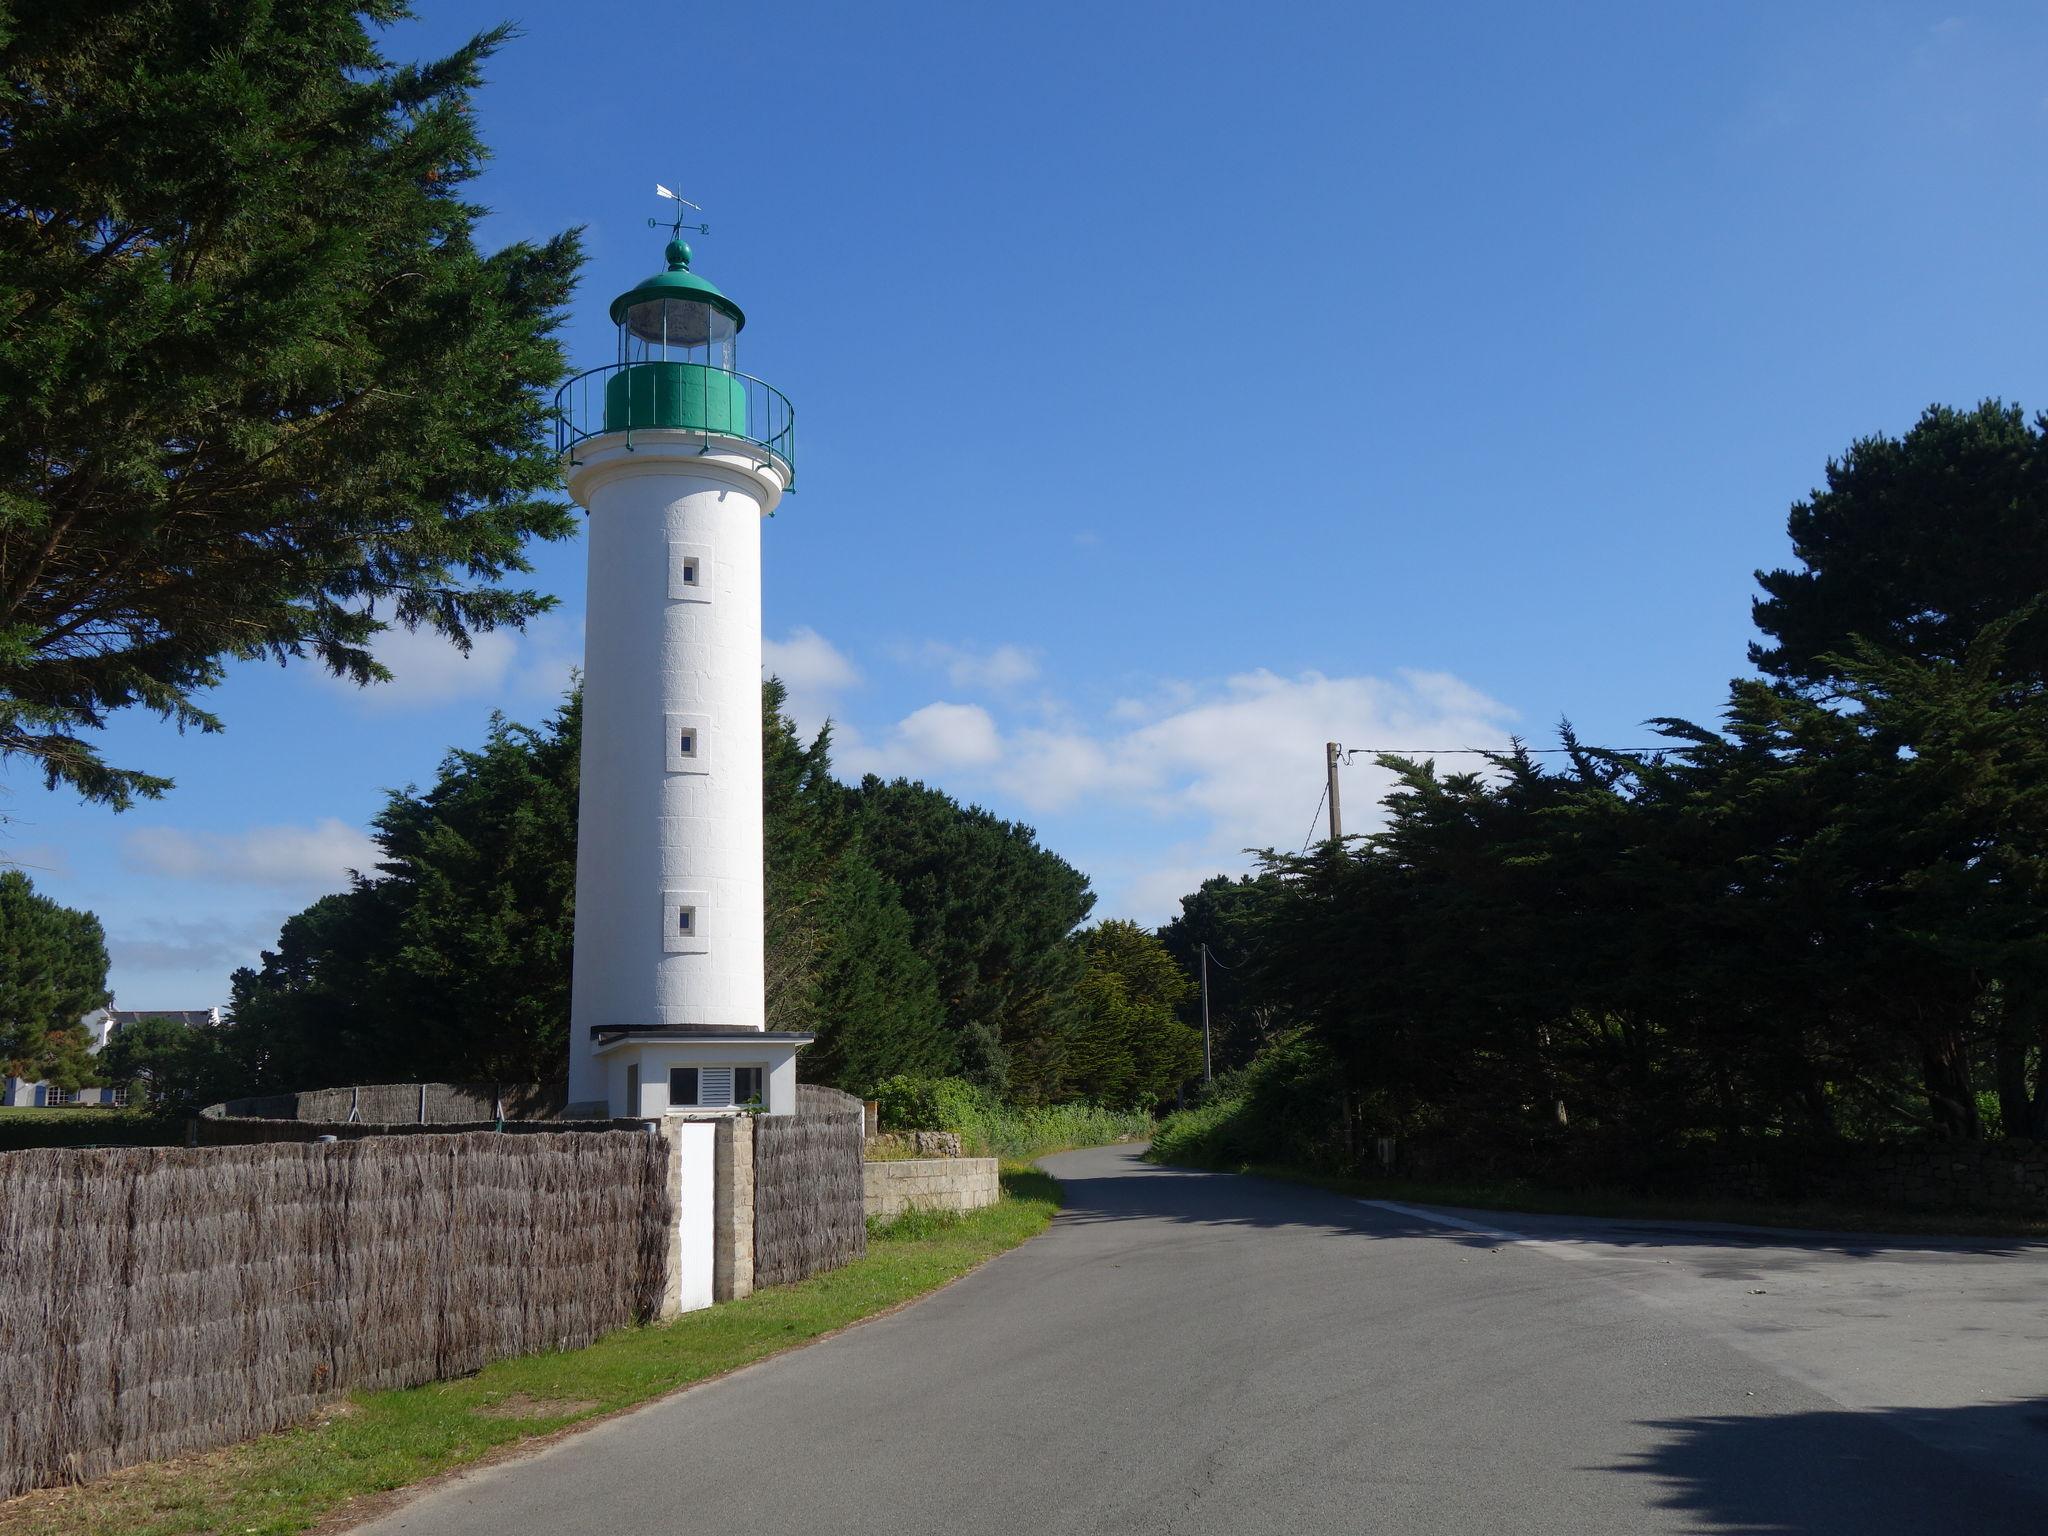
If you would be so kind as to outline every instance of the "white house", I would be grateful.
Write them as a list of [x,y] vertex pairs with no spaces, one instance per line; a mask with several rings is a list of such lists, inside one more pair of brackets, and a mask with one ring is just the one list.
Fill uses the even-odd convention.
[[[43,1081],[29,1080],[9,1075],[4,1079],[4,1090],[0,1090],[0,1107],[117,1106],[126,1103],[124,1087],[95,1087],[73,1090],[58,1089]],[[187,1027],[214,1026],[220,1024],[222,1009],[217,1007],[200,1009],[146,1009],[142,1010],[96,1009],[84,1016],[79,1023],[87,1031],[89,1051],[97,1055],[123,1028],[145,1018],[168,1018]]]

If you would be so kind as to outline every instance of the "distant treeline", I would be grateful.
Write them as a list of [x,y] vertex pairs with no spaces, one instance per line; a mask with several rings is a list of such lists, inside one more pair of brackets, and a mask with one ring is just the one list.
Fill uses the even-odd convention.
[[1760,573],[1752,676],[1733,682],[1720,730],[1668,718],[1650,724],[1670,745],[1656,752],[1600,750],[1563,731],[1564,753],[1546,760],[1519,749],[1455,764],[1380,758],[1397,776],[1383,831],[1295,856],[1269,854],[1259,876],[1205,884],[1163,936],[1187,967],[1203,942],[1236,969],[1212,971],[1223,1061],[1240,1069],[1192,1130],[1232,1155],[1355,1162],[1380,1135],[1457,1141],[1473,1153],[1577,1146],[1633,1162],[1751,1138],[2048,1138],[2048,433],[2048,420],[1993,402],[1970,412],[1932,408],[1905,437],[1859,440],[1789,517],[1796,568]]
[[[831,776],[829,728],[807,742],[782,712],[784,689],[773,680],[764,689],[769,1027],[817,1033],[800,1064],[805,1079],[868,1094],[884,1079],[958,1077],[1022,1105],[1075,1100],[1149,1109],[1199,1070],[1200,1040],[1176,1014],[1188,986],[1155,937],[1125,921],[1081,928],[1095,901],[1086,878],[1023,827],[908,780],[843,785]],[[539,728],[494,721],[482,748],[449,752],[432,787],[393,793],[371,829],[381,854],[376,868],[290,919],[259,967],[235,973],[229,1021],[209,1031],[148,1022],[123,1033],[99,1068],[166,1108],[244,1094],[374,1081],[555,1081],[567,1065],[581,700],[573,696]]]

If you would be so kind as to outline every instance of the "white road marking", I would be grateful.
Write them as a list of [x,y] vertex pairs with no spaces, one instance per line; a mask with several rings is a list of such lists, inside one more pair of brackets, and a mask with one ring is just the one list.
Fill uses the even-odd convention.
[[1431,1223],[1486,1236],[1504,1244],[1530,1246],[1561,1258],[1577,1261],[1592,1259],[1595,1255],[1572,1243],[1536,1237],[1484,1225],[1431,1210],[1388,1201],[1360,1199],[1356,1203]]

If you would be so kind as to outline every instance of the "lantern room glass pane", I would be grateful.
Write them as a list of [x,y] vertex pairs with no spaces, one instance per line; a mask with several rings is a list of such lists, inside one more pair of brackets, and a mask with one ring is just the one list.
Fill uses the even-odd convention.
[[685,299],[665,298],[646,301],[629,307],[620,328],[620,362],[626,364],[659,361],[695,363],[736,372],[736,329],[731,316],[713,305]]

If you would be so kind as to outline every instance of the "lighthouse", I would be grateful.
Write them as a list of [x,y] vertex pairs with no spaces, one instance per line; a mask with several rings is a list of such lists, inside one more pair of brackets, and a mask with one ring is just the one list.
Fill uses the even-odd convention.
[[765,1030],[762,727],[762,522],[795,487],[794,412],[784,395],[737,369],[743,309],[694,270],[679,228],[665,251],[666,266],[613,301],[617,361],[572,379],[557,398],[558,440],[568,492],[587,513],[588,573],[568,1104],[569,1117],[691,1118],[796,1108],[795,1053],[811,1036]]

